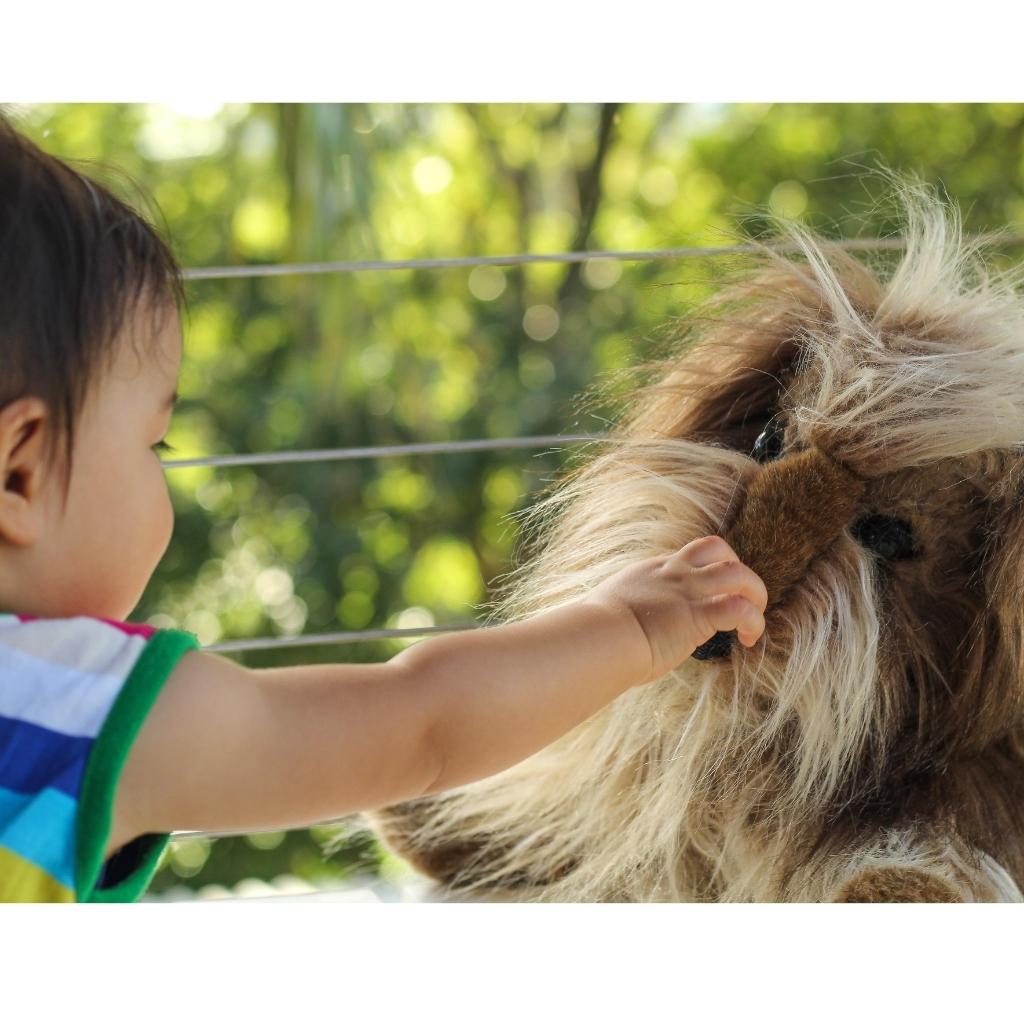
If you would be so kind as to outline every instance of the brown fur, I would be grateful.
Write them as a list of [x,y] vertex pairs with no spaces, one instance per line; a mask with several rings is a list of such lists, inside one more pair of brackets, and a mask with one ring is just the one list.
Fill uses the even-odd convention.
[[962,897],[952,885],[921,870],[909,868],[867,870],[845,885],[836,898],[836,902],[875,903],[906,903],[927,902],[952,903],[963,902]]
[[[991,276],[962,242],[957,218],[922,188],[906,187],[908,252],[888,275],[794,227],[805,261],[766,253],[759,269],[718,295],[697,327],[681,332],[676,348],[635,393],[605,449],[565,475],[561,488],[530,510],[542,541],[506,586],[497,617],[508,622],[571,601],[629,562],[678,548],[698,535],[722,532],[769,589],[766,634],[750,651],[737,644],[725,660],[686,663],[654,684],[629,692],[552,746],[494,778],[389,811],[380,819],[388,840],[434,878],[483,896],[560,900],[739,900],[949,901],[1020,898],[1024,866],[1024,308],[1018,275]],[[888,559],[862,545],[854,526],[866,515],[897,519],[912,532],[912,554]],[[785,422],[784,447],[778,460],[759,465],[750,457],[752,444],[773,416]]]

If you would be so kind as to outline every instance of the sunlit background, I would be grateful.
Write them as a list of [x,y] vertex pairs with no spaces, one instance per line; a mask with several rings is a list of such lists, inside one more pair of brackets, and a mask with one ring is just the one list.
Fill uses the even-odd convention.
[[[573,105],[251,105],[18,105],[5,108],[22,129],[52,153],[74,161],[155,218],[185,267],[719,245],[769,230],[768,212],[800,219],[834,237],[875,236],[896,229],[876,166],[916,172],[960,202],[969,232],[1024,223],[1024,105]],[[191,281],[180,406],[169,435],[173,458],[298,448],[342,447],[604,431],[615,403],[583,407],[579,395],[615,370],[649,356],[668,326],[714,286],[715,261],[607,262]],[[368,628],[407,628],[482,619],[494,580],[514,564],[518,512],[573,456],[550,447],[260,467],[168,470],[177,518],[174,538],[133,619],[194,631],[202,642]],[[352,824],[228,839],[174,841],[150,891],[165,898],[301,891],[362,875],[397,877],[402,867]],[[404,642],[391,640],[237,654],[252,666],[388,659]]]

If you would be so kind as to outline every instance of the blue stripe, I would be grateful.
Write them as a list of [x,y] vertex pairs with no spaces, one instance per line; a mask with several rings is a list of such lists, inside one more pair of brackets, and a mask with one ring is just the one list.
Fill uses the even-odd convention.
[[46,871],[62,884],[74,890],[74,875],[77,802],[65,794],[52,789],[29,795],[15,793],[0,786],[0,844]]
[[94,740],[88,737],[73,737],[26,722],[0,716],[0,786],[19,793],[34,793],[48,787],[62,791],[73,799],[78,797],[86,762]]

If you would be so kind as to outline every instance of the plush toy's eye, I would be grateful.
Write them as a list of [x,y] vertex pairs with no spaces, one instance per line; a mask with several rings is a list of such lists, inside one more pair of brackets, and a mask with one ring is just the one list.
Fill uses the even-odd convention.
[[761,433],[755,441],[750,456],[756,461],[763,464],[773,461],[781,456],[783,443],[784,425],[780,417],[776,416],[770,419]]
[[898,518],[872,514],[863,517],[854,524],[852,532],[856,540],[865,547],[886,560],[905,560],[914,556],[912,527],[906,521]]

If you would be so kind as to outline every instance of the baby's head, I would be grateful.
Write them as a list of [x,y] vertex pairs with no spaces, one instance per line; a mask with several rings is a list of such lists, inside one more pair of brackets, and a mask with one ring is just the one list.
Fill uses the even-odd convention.
[[170,423],[181,356],[180,306],[184,303],[180,270],[170,250],[148,223],[106,189],[34,146],[0,116],[0,511],[0,611],[49,616],[84,614],[123,619],[132,611],[169,542],[174,517],[157,449]]

